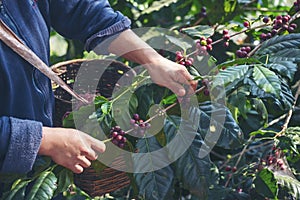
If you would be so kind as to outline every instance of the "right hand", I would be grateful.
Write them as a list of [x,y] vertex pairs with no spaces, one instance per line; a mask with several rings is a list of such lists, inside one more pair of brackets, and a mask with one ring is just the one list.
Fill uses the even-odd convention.
[[67,168],[71,170],[75,173],[82,173],[84,168],[90,167],[91,161],[97,159],[97,152],[102,153],[105,151],[105,144],[101,141],[98,140],[87,134],[75,129],[59,128],[55,128],[43,127],[43,136],[40,147],[39,151],[39,155],[43,155],[50,156],[54,162]]

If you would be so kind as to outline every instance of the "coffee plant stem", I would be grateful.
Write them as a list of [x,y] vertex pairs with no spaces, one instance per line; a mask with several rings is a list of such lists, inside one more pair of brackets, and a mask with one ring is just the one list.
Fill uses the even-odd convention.
[[[251,30],[255,30],[256,29],[265,27],[270,25],[272,24],[270,21],[270,23],[258,25],[258,26],[247,28],[239,32],[233,33],[235,34],[230,35],[230,38],[234,37],[238,35],[246,32]],[[225,40],[222,38],[220,38],[220,39],[213,42],[212,45],[216,44]]]
[[101,141],[104,143],[106,143],[112,141],[112,138],[108,138],[108,139]]
[[284,12],[288,13],[288,11],[282,10],[271,10],[267,8],[252,8],[247,7],[243,8],[244,10],[251,11],[268,12],[278,12],[283,13]]
[[[273,143],[273,141],[266,141],[266,142],[256,145],[253,146],[247,149],[246,149],[244,153],[245,153],[252,150],[260,147],[265,146],[269,144]],[[224,162],[222,166],[219,168],[222,169],[229,163],[230,159],[232,159],[240,155],[241,153],[241,152],[234,155],[231,156],[231,158]]]
[[298,98],[300,94],[300,84],[298,84],[298,86],[295,96],[294,96],[295,98],[292,108],[290,109],[287,115],[286,120],[283,126],[282,125],[282,130],[275,136],[279,136],[285,133],[285,132],[288,127],[288,125],[293,114],[293,111],[296,105]]
[[128,92],[137,87],[142,83],[145,81],[150,79],[150,76],[147,76],[145,77],[141,80],[140,81],[133,84],[125,90],[120,94],[113,99],[111,100],[111,104],[112,104],[121,97]]

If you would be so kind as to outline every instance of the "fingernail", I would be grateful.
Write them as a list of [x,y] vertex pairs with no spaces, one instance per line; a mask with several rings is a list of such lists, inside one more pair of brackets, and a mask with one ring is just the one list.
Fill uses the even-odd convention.
[[179,89],[178,94],[180,96],[184,96],[185,94],[185,89]]

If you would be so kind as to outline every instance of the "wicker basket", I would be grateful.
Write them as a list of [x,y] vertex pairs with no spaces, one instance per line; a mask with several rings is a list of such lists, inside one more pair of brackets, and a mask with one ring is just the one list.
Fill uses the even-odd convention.
[[[99,69],[104,66],[106,68],[102,76],[98,78],[96,91],[91,92],[98,93],[108,98],[111,97],[114,87],[117,82],[124,73],[128,72],[130,68],[123,64],[123,63],[110,60],[87,60],[79,59],[59,63],[52,66],[52,70],[56,72],[72,89],[74,81],[81,71],[83,69],[78,70],[83,63],[86,67],[90,64],[92,66],[99,65]],[[76,185],[91,196],[91,197],[100,196],[122,188],[127,186],[130,184],[130,180],[126,173],[109,167],[106,168],[99,174],[91,167],[85,169],[83,173],[79,174],[74,174],[74,181]],[[55,110],[53,124],[57,127],[62,127],[62,118],[65,113],[72,110],[72,96],[60,87],[56,86],[53,87],[55,98]],[[117,157],[112,163],[112,165],[119,166],[125,166],[126,164],[122,157]],[[90,91],[85,91],[87,87],[78,90],[83,94]]]

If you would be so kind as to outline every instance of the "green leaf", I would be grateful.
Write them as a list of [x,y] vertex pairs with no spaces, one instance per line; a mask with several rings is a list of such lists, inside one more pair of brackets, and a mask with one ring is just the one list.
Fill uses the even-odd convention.
[[112,106],[111,102],[105,102],[107,103],[103,103],[101,106],[101,109],[102,113],[106,115],[107,114],[111,111]]
[[222,148],[227,149],[238,148],[242,144],[243,140],[243,135],[239,127],[232,116],[230,110],[223,105],[215,103],[212,103],[208,101],[200,104],[199,109],[200,107],[201,113],[199,124],[200,132],[203,138],[205,138],[205,142],[209,145],[215,145]]
[[237,0],[225,0],[224,3],[224,11],[227,13],[234,12],[236,8],[237,4]]
[[[200,110],[196,108],[191,108],[189,112],[188,118],[184,120],[177,116],[170,116],[166,122],[165,128],[165,132],[169,145],[167,146],[171,160],[179,157],[175,162],[175,171],[177,179],[182,182],[184,188],[190,191],[191,194],[196,196],[200,199],[206,199],[208,195],[208,189],[216,180],[211,171],[212,166],[207,149],[200,134],[196,132],[200,115]],[[169,143],[172,142],[172,145]]]
[[73,182],[73,172],[66,168],[62,167],[59,168],[61,168],[59,172],[56,174],[57,178],[57,188],[54,194],[54,196],[55,196],[65,191],[70,187]]
[[146,9],[143,10],[141,14],[141,15],[148,14],[149,14],[155,11],[159,11],[162,8],[166,6],[170,6],[173,3],[175,3],[179,0],[161,0],[159,1],[154,1],[150,7]]
[[185,51],[190,48],[192,47],[192,45],[184,40],[179,38],[174,37],[169,35],[164,36],[172,43],[181,48]]
[[138,105],[138,101],[136,95],[130,91],[127,91],[127,92],[118,97],[118,99],[114,99],[112,106],[112,116],[117,125],[121,127],[124,130],[128,130],[132,127],[131,126],[129,122],[136,110]]
[[278,173],[275,173],[275,177],[278,183],[282,186],[283,186],[288,189],[288,192],[296,199],[300,199],[300,182],[296,179],[287,175],[282,174]]
[[96,96],[94,100],[94,104],[96,108],[97,109],[101,107],[102,105],[103,104],[109,102],[109,100],[103,96]]
[[[213,80],[212,89],[220,85],[221,84],[225,86],[225,87],[230,83],[234,82],[236,80],[242,79],[248,71],[249,67],[248,65],[240,65],[238,66],[230,67],[220,71],[219,72],[214,78]],[[230,86],[233,87],[235,86]]]
[[232,60],[222,63],[217,66],[219,68],[217,69],[222,69],[222,68],[237,66],[241,65],[245,65],[245,63],[250,64],[260,63],[260,61],[258,59],[254,58],[238,58],[240,59],[236,59]]
[[161,103],[164,105],[173,104],[175,101],[176,103],[177,98],[178,97],[174,94],[171,95],[166,97],[167,98],[162,99]]
[[255,186],[255,190],[259,193],[265,197],[276,199],[277,199],[278,189],[278,187],[277,182],[273,173],[273,172],[267,169],[262,169],[257,175],[254,181]]
[[33,173],[34,171],[33,177],[36,174],[38,174],[47,169],[52,163],[52,161],[50,157],[46,156],[38,156],[36,160],[33,167]]
[[286,49],[275,52],[274,54],[270,55],[270,57],[269,61],[273,63],[276,62],[286,61],[290,61],[292,62],[299,63],[300,61],[300,57],[299,59],[300,53],[300,49]]
[[205,38],[212,36],[214,34],[214,30],[211,26],[205,25],[198,25],[196,26],[184,28],[181,29],[182,32],[187,34],[188,35],[192,37],[199,37],[197,38],[203,37],[207,37]]
[[38,177],[28,195],[27,194],[25,200],[30,200],[41,199],[45,200],[48,199],[52,199],[54,193],[57,188],[57,179],[55,175],[52,171],[46,171],[42,173],[41,173],[39,177]]
[[296,72],[298,67],[297,64],[294,63],[290,61],[278,61],[280,62],[272,63],[265,65],[272,70],[278,73],[283,77],[287,78],[290,81],[292,81],[294,77],[295,72]]
[[172,185],[174,177],[173,171],[170,165],[169,166],[170,162],[167,155],[166,148],[160,152],[156,151],[162,148],[154,136],[149,138],[145,138],[139,139],[136,145],[138,149],[139,153],[138,155],[133,157],[135,171],[139,172],[143,171],[145,173],[136,173],[134,174],[137,184],[139,188],[139,195],[147,199],[159,200],[164,199],[169,199],[172,192]]
[[290,34],[279,36],[274,37],[264,42],[261,47],[256,53],[256,55],[260,56],[264,56],[268,58],[269,62],[273,63],[285,61],[289,61],[293,62],[298,63],[300,62],[300,34],[298,33],[293,33],[295,34]]
[[2,197],[1,200],[15,200],[24,199],[25,195],[25,192],[27,185],[32,181],[28,180],[24,180],[18,179],[20,180],[15,181],[10,191],[6,192]]
[[253,74],[253,78],[257,85],[257,86],[263,90],[268,93],[275,94],[275,96],[279,97],[280,92],[281,88],[280,80],[276,74],[272,71],[262,66],[258,65],[254,66]]

